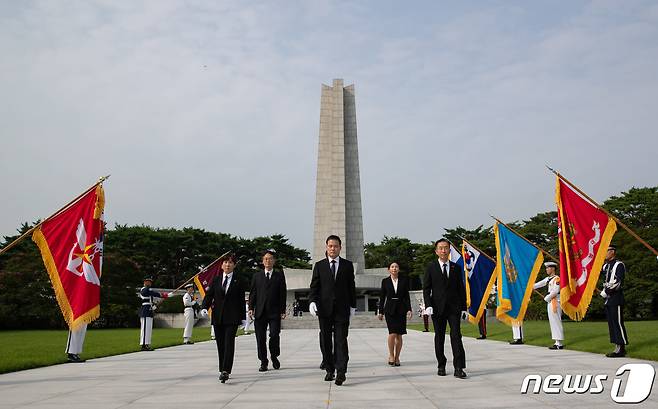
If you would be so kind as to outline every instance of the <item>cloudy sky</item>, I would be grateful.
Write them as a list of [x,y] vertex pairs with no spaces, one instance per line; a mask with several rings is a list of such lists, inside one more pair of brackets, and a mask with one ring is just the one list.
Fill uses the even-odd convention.
[[46,216],[107,173],[113,175],[105,185],[108,199],[106,214],[110,223],[144,224],[161,227],[191,226],[247,237],[283,233],[298,247],[312,247],[314,193],[321,86],[338,77],[355,84],[365,239],[378,242],[386,234],[428,243],[442,234],[444,227],[490,225],[489,213],[512,222],[553,208],[554,180],[543,164],[557,168],[596,199],[604,200],[631,187],[658,186],[658,3],[635,1],[548,1],[414,2],[363,1],[357,2],[311,1],[252,2],[188,1],[0,1],[0,235],[14,234],[21,223]]

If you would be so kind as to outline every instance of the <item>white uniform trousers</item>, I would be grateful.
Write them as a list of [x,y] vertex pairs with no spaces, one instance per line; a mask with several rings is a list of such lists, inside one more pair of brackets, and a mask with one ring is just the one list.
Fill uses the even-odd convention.
[[83,346],[87,328],[87,324],[83,324],[74,331],[69,330],[67,344],[65,353],[77,355],[81,353],[83,349]]
[[522,325],[513,325],[512,328],[513,334],[513,338],[514,340],[521,339],[522,341],[523,337],[523,332]]
[[194,311],[192,307],[188,307],[184,309],[185,328],[184,326],[183,338],[184,342],[191,340],[193,328],[194,324]]
[[560,341],[564,340],[564,336],[562,323],[561,318],[562,312],[560,303],[556,299],[557,303],[557,311],[553,313],[552,303],[547,303],[547,309],[548,315],[551,331],[551,338],[556,341]]
[[141,324],[140,337],[140,345],[150,345],[151,343],[152,332],[153,322],[153,317],[143,317],[139,319]]

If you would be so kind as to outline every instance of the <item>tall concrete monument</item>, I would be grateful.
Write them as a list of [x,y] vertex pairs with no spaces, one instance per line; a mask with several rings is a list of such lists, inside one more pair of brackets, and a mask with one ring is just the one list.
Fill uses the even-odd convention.
[[[312,262],[325,258],[326,238],[332,234],[338,235],[342,241],[341,256],[354,261],[357,296],[357,311],[371,311],[375,309],[382,278],[388,275],[386,268],[365,270],[364,243],[357,134],[354,85],[343,87],[343,79],[333,79],[333,86],[322,85],[320,111],[320,122],[316,187],[314,234]],[[288,305],[298,300],[303,309],[307,309],[311,270],[301,269],[285,269],[288,290],[287,301]]]
[[364,274],[364,245],[359,166],[356,117],[354,85],[343,87],[343,79],[333,79],[333,86],[322,85],[316,188],[313,260],[324,258],[326,237],[332,233],[341,237],[343,244],[342,256],[354,262],[356,274]]

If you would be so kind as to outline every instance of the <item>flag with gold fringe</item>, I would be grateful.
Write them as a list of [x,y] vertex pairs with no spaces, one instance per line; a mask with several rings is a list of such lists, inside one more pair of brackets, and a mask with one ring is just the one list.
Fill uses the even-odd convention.
[[104,223],[103,216],[105,201],[102,183],[97,183],[70,205],[42,222],[33,232],[32,238],[39,248],[53,287],[59,306],[70,329],[74,330],[83,324],[88,324],[100,316],[100,280],[102,269]]
[[593,292],[596,287],[600,272],[605,259],[607,249],[617,229],[615,221],[595,205],[574,190],[557,175],[556,186],[556,201],[558,212],[558,232],[560,271],[560,300],[563,311],[572,319],[578,321],[583,319],[590,304]]
[[223,271],[221,267],[225,257],[220,257],[210,264],[202,269],[194,278],[194,281],[200,293],[202,299],[204,298],[207,290],[212,283],[213,279],[217,276],[221,275]]
[[467,275],[467,279],[468,317],[469,321],[474,324],[478,323],[486,306],[493,285],[496,279],[495,271],[496,263],[493,259],[484,253],[467,241],[463,239],[462,248],[462,252],[464,263],[464,269]]
[[543,254],[538,248],[504,224],[497,221],[494,225],[495,241],[497,253],[497,260],[495,273],[497,285],[497,301],[496,318],[508,325],[520,325],[523,321],[524,317],[537,275],[542,265],[544,259]]

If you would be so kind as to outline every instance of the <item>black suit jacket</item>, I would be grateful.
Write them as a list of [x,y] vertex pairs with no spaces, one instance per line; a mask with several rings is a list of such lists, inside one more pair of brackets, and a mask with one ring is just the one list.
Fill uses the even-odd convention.
[[383,279],[381,285],[381,289],[379,303],[379,314],[398,315],[405,315],[407,311],[411,311],[411,307],[409,291],[409,281],[407,277],[398,276],[398,281],[397,294],[395,291],[391,277],[390,276]]
[[264,270],[253,275],[249,297],[249,308],[254,311],[254,316],[256,319],[267,318],[275,318],[286,312],[286,292],[287,290],[285,276],[283,272],[274,270],[269,280],[266,278]]
[[464,270],[452,261],[449,261],[449,278],[446,279],[441,269],[438,259],[431,262],[427,267],[423,280],[423,294],[426,307],[433,307],[433,315],[443,315],[448,306],[451,311],[459,313],[466,310],[466,300],[465,287],[463,282]]
[[350,308],[356,308],[356,298],[354,268],[352,262],[344,258],[340,258],[339,265],[335,281],[333,277],[328,259],[326,258],[315,263],[313,270],[310,286],[310,291],[309,302],[315,302],[318,308],[318,316],[325,318],[333,317],[336,322],[345,322],[349,321],[350,313]]
[[240,325],[245,318],[245,288],[242,277],[240,277],[234,271],[231,283],[226,294],[224,294],[222,287],[223,274],[214,278],[202,302],[202,308],[206,309],[213,308],[212,319],[212,323],[216,325]]

